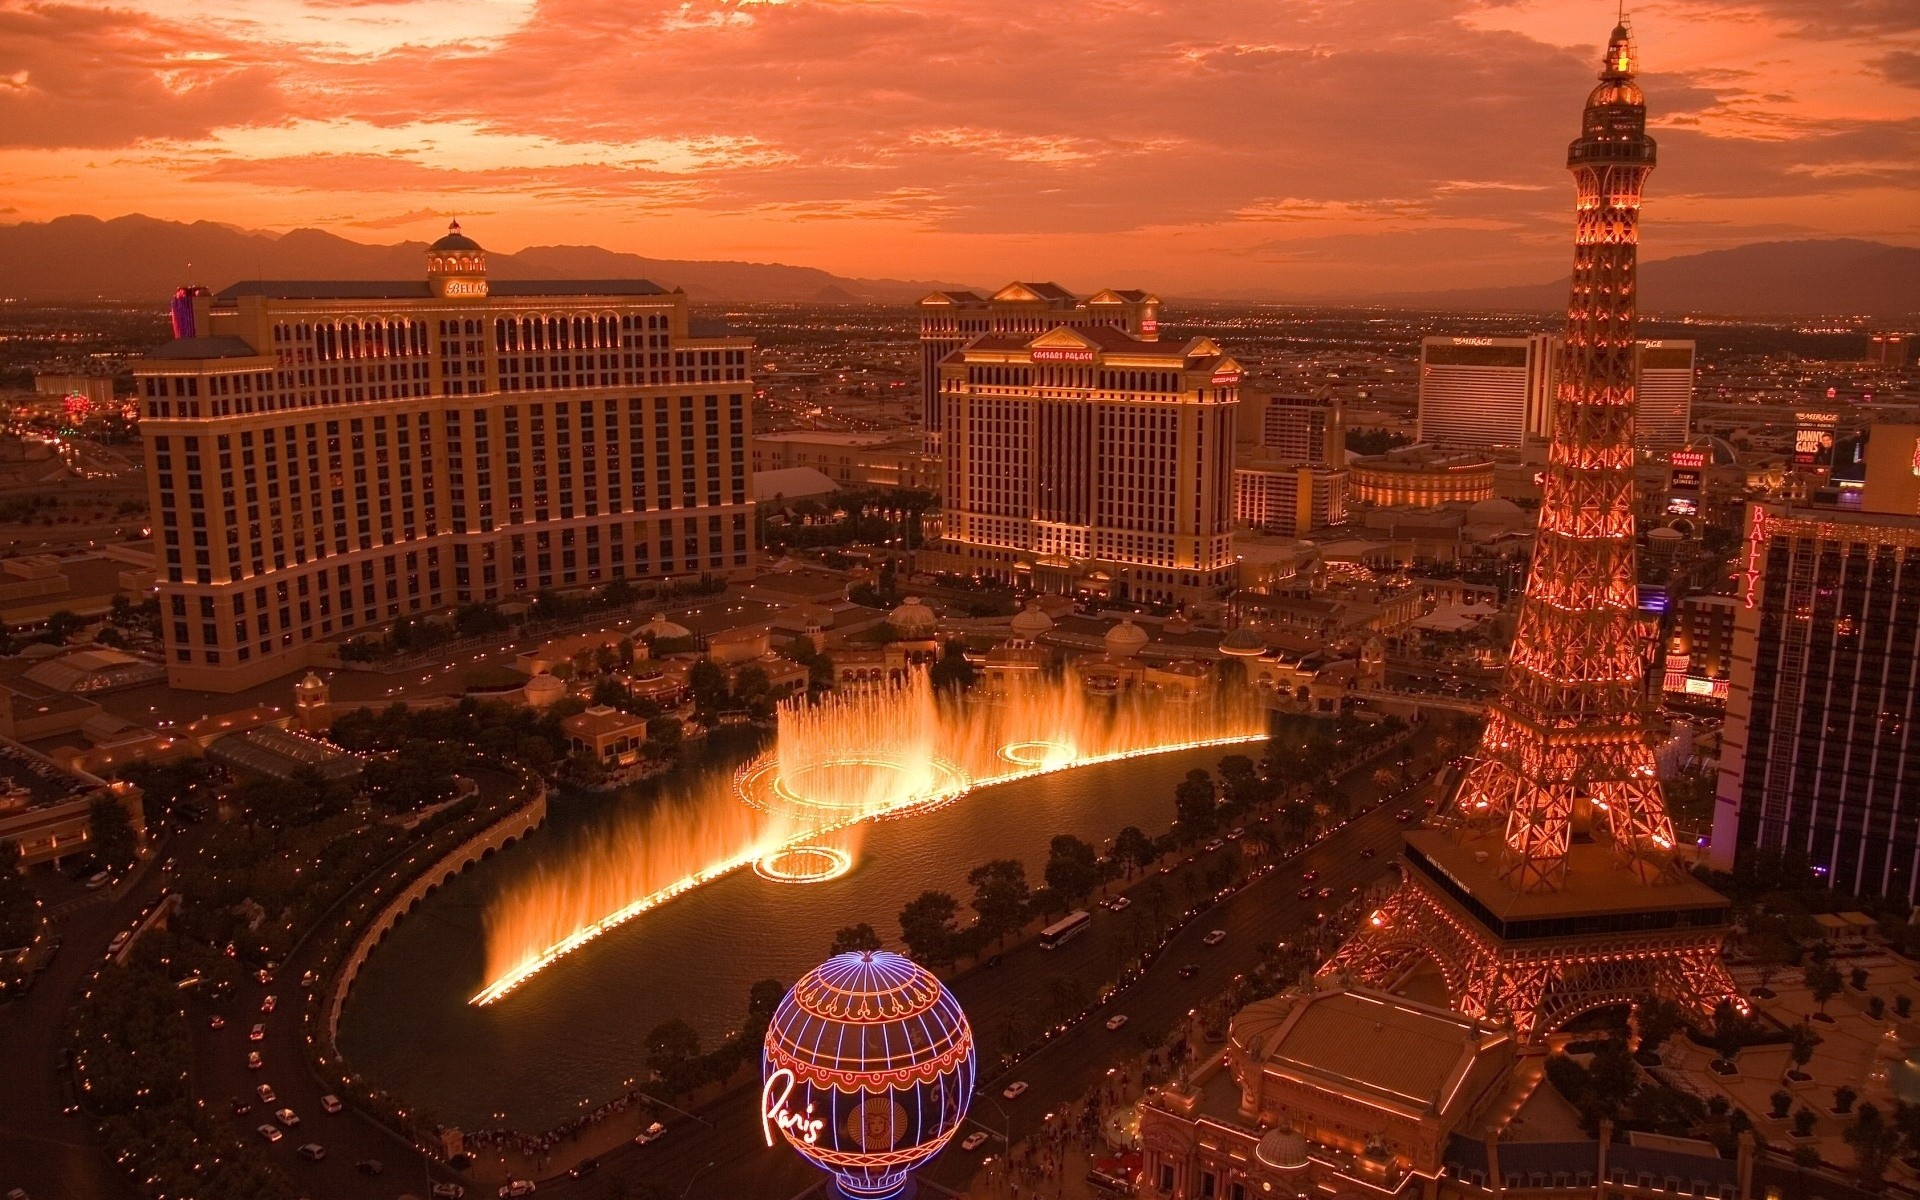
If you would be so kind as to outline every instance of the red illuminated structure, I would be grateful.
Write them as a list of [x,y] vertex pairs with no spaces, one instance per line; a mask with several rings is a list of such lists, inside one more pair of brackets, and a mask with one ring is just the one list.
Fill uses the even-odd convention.
[[1490,707],[1483,742],[1438,828],[1408,834],[1404,885],[1323,970],[1347,972],[1370,984],[1389,985],[1424,956],[1436,962],[1454,1008],[1468,1016],[1510,1019],[1523,1037],[1536,1038],[1586,1010],[1660,994],[1703,1012],[1733,993],[1720,957],[1728,903],[1675,863],[1673,833],[1640,708],[1643,666],[1635,613],[1634,425],[1637,226],[1642,186],[1656,159],[1625,25],[1616,28],[1567,162],[1577,184],[1576,251],[1553,433],[1535,553],[1501,695]]

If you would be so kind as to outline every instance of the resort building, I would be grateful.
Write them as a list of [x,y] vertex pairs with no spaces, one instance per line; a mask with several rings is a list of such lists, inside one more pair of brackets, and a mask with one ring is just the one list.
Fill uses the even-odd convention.
[[936,452],[941,448],[941,434],[946,422],[945,403],[940,384],[940,366],[950,355],[983,335],[1036,335],[1058,327],[1119,329],[1142,341],[1157,341],[1159,298],[1143,291],[1106,289],[1083,299],[1052,283],[1013,282],[986,298],[971,292],[936,292],[920,300],[922,363],[921,372],[926,449]]
[[1037,333],[981,335],[943,360],[940,379],[945,418],[944,536],[919,557],[920,569],[990,578],[1047,592],[1095,594],[1137,601],[1178,603],[1214,597],[1232,587],[1234,571],[1231,537],[1235,415],[1241,366],[1209,338],[1163,344],[1106,325],[1078,328],[1062,325]]
[[1718,867],[1730,866],[1736,852],[1801,857],[1830,888],[1858,895],[1888,896],[1910,904],[1920,897],[1920,832],[1908,816],[1919,802],[1920,655],[1920,518],[1770,503],[1750,505],[1721,758],[1711,858]]
[[748,473],[750,339],[703,328],[689,316],[686,297],[641,280],[489,281],[484,250],[455,228],[427,250],[424,280],[383,282],[243,281],[215,295],[189,289],[176,304],[176,338],[133,367],[143,416],[166,656],[173,686],[234,692],[307,666],[310,647],[432,610],[628,579],[744,573],[751,567],[752,504]]

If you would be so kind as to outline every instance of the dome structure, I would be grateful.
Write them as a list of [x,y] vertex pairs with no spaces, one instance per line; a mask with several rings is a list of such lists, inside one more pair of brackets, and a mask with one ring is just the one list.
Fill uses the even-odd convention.
[[1030,642],[1036,641],[1054,627],[1053,619],[1040,607],[1038,600],[1030,601],[1024,609],[1013,617],[1010,623],[1012,632],[1020,640]]
[[669,620],[662,614],[657,614],[635,632],[637,637],[659,640],[673,641],[692,637],[693,633],[689,628]]
[[471,253],[484,252],[479,244],[463,234],[458,220],[449,222],[448,233],[429,246],[429,252],[466,252]]
[[530,677],[524,687],[524,693],[528,706],[537,710],[547,708],[561,699],[566,695],[567,687],[564,681],[550,674],[542,673]]
[[1255,1149],[1255,1157],[1262,1166],[1275,1171],[1296,1171],[1309,1166],[1307,1140],[1299,1132],[1289,1129],[1275,1128],[1261,1138]]
[[887,622],[899,637],[912,639],[929,638],[934,636],[937,619],[933,609],[916,596],[909,596],[888,615]]
[[778,1006],[769,1024],[763,1050],[762,1128],[769,1146],[780,1135],[805,1158],[834,1175],[839,1193],[854,1200],[892,1200],[905,1192],[909,1173],[937,1153],[959,1129],[971,1098],[975,1075],[975,1047],[970,1025],[957,1002],[931,973],[903,956],[884,950],[838,955],[804,975]]
[[1148,642],[1148,634],[1129,618],[1124,620],[1109,630],[1105,637],[1105,649],[1108,656],[1114,658],[1130,658],[1137,654]]
[[1265,641],[1251,629],[1243,626],[1229,632],[1222,640],[1219,647],[1221,654],[1239,658],[1255,657],[1264,654],[1267,648]]

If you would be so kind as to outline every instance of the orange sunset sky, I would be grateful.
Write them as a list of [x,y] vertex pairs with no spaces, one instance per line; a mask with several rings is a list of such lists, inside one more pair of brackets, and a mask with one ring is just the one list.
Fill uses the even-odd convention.
[[[982,282],[1041,276],[1079,287],[1122,283],[1187,294],[1330,294],[1545,280],[1565,270],[1571,189],[1561,162],[1615,14],[1613,0],[376,0],[0,0],[0,222],[132,213],[277,230],[315,225],[363,242],[431,238],[454,214],[491,249],[584,242],[661,257],[754,259],[815,265],[845,274]],[[1767,239],[1850,236],[1920,245],[1920,0],[1659,0],[1630,7],[1662,163],[1648,187],[1645,252],[1660,257]]]

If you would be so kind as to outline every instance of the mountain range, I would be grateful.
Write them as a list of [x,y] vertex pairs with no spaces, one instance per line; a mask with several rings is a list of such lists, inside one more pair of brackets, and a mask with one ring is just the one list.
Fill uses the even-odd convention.
[[[1920,313],[1920,250],[1853,238],[1759,243],[1642,263],[1638,274],[1641,311],[1667,315],[1698,313],[1737,316],[1775,316],[1843,314],[1888,318]],[[1367,303],[1434,310],[1561,311],[1566,305],[1569,283],[1566,276],[1553,282],[1516,286],[1369,296]]]
[[[76,214],[44,222],[0,225],[0,296],[55,301],[160,299],[184,283],[199,283],[215,289],[244,279],[416,279],[424,276],[425,242],[374,245],[351,241],[320,229],[297,229],[280,235],[209,221],[181,223],[134,215],[105,220]],[[531,246],[515,253],[489,253],[488,274],[499,279],[580,279],[643,278],[701,301],[753,301],[910,303],[932,291],[964,287],[950,282],[847,278],[816,268],[767,263],[658,259],[591,246]]]
[[[184,223],[132,215],[106,220],[84,215],[0,226],[0,296],[45,301],[158,300],[186,281],[218,288],[241,279],[410,279],[422,276],[425,242],[371,245],[312,228],[274,234],[211,221]],[[1643,263],[1640,284],[1643,311],[1668,315],[1699,313],[1733,316],[1861,315],[1885,319],[1920,313],[1920,250],[1853,238],[1760,243]],[[924,280],[847,278],[816,268],[784,264],[652,258],[590,246],[538,246],[489,256],[489,273],[500,279],[644,278],[700,301],[908,304],[933,290],[980,289],[980,285]],[[1515,286],[1333,297],[1243,293],[1236,299],[1373,305],[1440,310],[1557,311],[1565,305],[1567,281]]]

